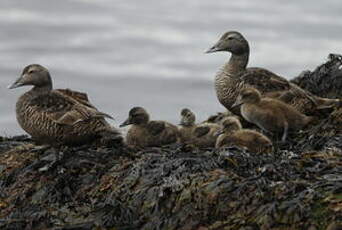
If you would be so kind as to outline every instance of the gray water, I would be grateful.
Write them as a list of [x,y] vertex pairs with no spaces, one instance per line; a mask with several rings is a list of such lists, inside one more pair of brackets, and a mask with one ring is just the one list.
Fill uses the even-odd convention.
[[27,64],[36,63],[46,66],[50,71],[56,88],[68,88],[87,92],[92,102],[101,110],[112,114],[116,119],[114,126],[125,119],[130,108],[137,105],[146,107],[153,119],[162,119],[177,123],[179,119],[179,112],[184,107],[189,107],[197,114],[198,120],[205,119],[208,115],[225,110],[217,101],[213,86],[213,79],[216,71],[229,57],[229,53],[207,54],[202,53],[208,48],[227,30],[237,30],[243,33],[250,43],[251,49],[250,66],[266,67],[288,79],[295,76],[305,69],[312,69],[324,61],[330,52],[342,53],[342,22],[341,18],[342,4],[340,0],[313,1],[315,0],[287,1],[262,0],[254,1],[241,0],[237,1],[223,0],[208,1],[184,0],[43,0],[0,0],[0,106],[1,110],[0,135],[11,135],[23,133],[16,121],[14,109],[16,100],[28,87],[10,91],[5,88],[16,79]]

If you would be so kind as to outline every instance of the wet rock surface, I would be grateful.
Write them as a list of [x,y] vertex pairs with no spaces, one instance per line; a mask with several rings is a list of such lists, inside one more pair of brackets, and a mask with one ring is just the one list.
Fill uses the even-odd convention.
[[[321,119],[304,131],[290,136],[288,143],[275,143],[275,152],[271,154],[252,154],[239,149],[233,148],[223,150],[207,149],[199,151],[176,145],[134,151],[126,148],[102,148],[90,146],[52,148],[47,146],[36,146],[26,135],[9,138],[0,137],[0,229],[185,229],[242,229],[246,230],[287,229],[341,229],[342,209],[342,108],[335,108],[320,117]],[[320,77],[320,67],[310,75]],[[338,83],[342,83],[342,78],[337,75],[333,79]],[[313,81],[309,84],[320,84]]]

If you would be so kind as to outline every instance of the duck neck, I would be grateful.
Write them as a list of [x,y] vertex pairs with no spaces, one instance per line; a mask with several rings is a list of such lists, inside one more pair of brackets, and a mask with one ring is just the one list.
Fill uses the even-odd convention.
[[32,93],[37,94],[43,94],[48,92],[52,90],[52,84],[47,84],[49,85],[39,86],[34,86],[31,90]]
[[228,74],[232,76],[236,76],[236,74],[245,70],[247,66],[249,58],[249,52],[243,52],[245,53],[237,54],[232,53],[232,54],[229,60],[225,65],[224,67],[224,71]]

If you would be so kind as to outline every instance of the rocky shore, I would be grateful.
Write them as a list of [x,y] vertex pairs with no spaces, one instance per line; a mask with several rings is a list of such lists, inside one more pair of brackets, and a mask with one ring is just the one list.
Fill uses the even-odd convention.
[[[100,148],[92,146],[68,147],[56,148],[37,146],[26,136],[0,137],[0,229],[143,229],[150,230],[154,229],[241,230],[283,230],[287,229],[334,230],[341,229],[342,209],[342,106],[323,110],[317,115],[320,119],[306,130],[291,136],[285,144],[275,144],[275,153],[255,155],[235,148],[223,150],[210,149],[195,151],[176,145],[133,151],[126,148]],[[342,59],[340,55],[329,55],[329,60],[314,71],[306,71],[292,81],[315,94],[332,98],[342,98]]]

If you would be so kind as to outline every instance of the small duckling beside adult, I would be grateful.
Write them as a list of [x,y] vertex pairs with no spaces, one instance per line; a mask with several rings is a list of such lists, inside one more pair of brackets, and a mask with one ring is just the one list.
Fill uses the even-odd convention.
[[188,144],[191,143],[192,139],[192,133],[193,131],[196,127],[195,120],[196,122],[196,117],[194,113],[189,109],[187,108],[185,108],[181,110],[181,120],[179,126],[180,126],[179,130],[180,138],[180,142],[184,144]]
[[279,100],[266,97],[262,98],[260,93],[257,89],[253,88],[246,88],[242,90],[233,106],[240,106],[241,114],[245,120],[256,125],[263,130],[268,132],[275,133],[282,133],[282,140],[284,143],[288,135],[288,131],[296,131],[302,129],[312,121],[314,117],[307,116],[303,114],[298,111],[293,107]]
[[195,124],[196,119],[195,115],[190,109],[186,108],[181,111],[181,119],[179,131],[180,131],[181,143],[185,144],[189,144],[194,146],[198,148],[211,148],[215,147],[217,137],[217,133],[220,128],[219,124],[205,122],[199,124]]
[[24,86],[33,86],[32,89],[20,96],[16,104],[16,115],[19,125],[39,143],[52,145],[56,146],[61,144],[70,145],[76,145],[88,143],[101,139],[104,145],[112,141],[122,144],[123,139],[118,130],[109,125],[104,118],[113,118],[107,114],[100,112],[89,102],[87,94],[67,89],[53,89],[52,79],[48,70],[44,67],[38,64],[32,64],[25,67],[20,77],[11,85],[7,88],[12,89]]
[[212,123],[221,124],[221,123],[226,117],[233,116],[234,114],[228,110],[224,112],[219,112],[215,114],[210,116],[204,121],[201,123]]
[[323,98],[313,95],[309,92],[301,88],[295,84],[291,83],[284,78],[268,70],[261,68],[247,68],[249,58],[250,50],[248,42],[242,34],[236,31],[230,31],[223,34],[217,43],[205,53],[221,52],[222,51],[231,53],[230,59],[216,75],[215,80],[215,88],[218,99],[221,104],[236,114],[239,114],[239,108],[231,108],[241,90],[247,87],[252,87],[258,89],[262,95],[278,98],[291,105],[299,111],[307,114],[315,112],[318,108],[323,107],[323,108],[340,104],[340,99],[333,99]]
[[225,118],[222,122],[222,127],[219,135],[216,142],[216,148],[229,147],[234,146],[244,148],[253,153],[270,153],[273,151],[273,147],[272,143],[270,139],[264,135],[254,130],[243,129],[241,124],[238,118],[233,116]]
[[178,127],[174,125],[165,121],[151,121],[148,112],[144,108],[140,107],[133,107],[129,112],[129,116],[119,127],[123,127],[131,124],[126,136],[126,141],[127,145],[133,147],[137,148],[152,147],[158,147],[170,144],[178,142],[179,137]]

